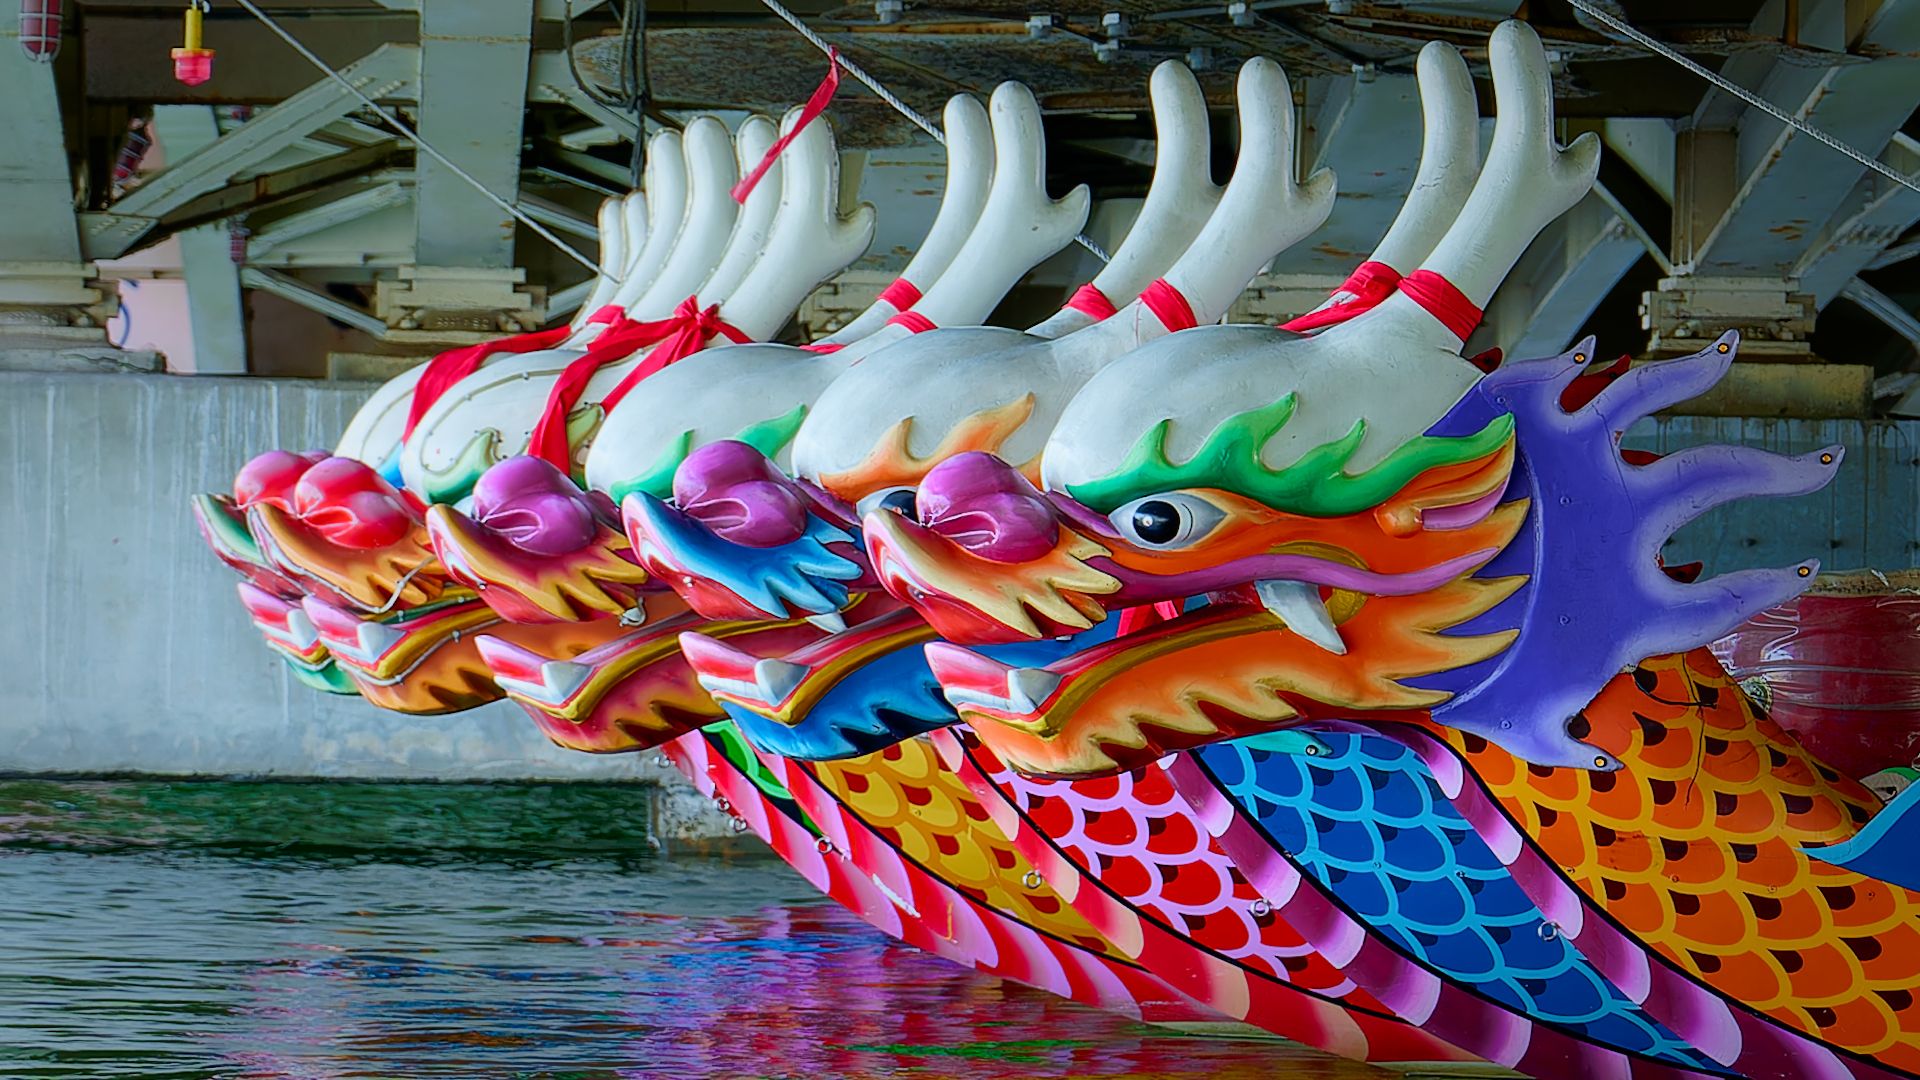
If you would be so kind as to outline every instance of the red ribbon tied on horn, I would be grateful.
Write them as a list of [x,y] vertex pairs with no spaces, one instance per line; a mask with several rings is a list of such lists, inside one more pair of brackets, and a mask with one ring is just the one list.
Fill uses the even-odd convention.
[[1168,331],[1177,332],[1197,326],[1197,319],[1187,298],[1172,284],[1162,278],[1153,280],[1140,294],[1138,299],[1161,321]]
[[1441,274],[1422,269],[1410,273],[1398,283],[1398,289],[1441,323],[1449,333],[1465,342],[1482,320],[1483,311]]
[[[550,349],[562,344],[574,331],[569,325],[548,330],[506,337],[446,351],[438,354],[426,364],[412,392],[402,442],[409,438],[427,411],[455,384],[476,371],[491,356],[502,354],[517,354]],[[611,324],[625,317],[623,311],[618,305],[607,305],[594,312],[587,320],[589,324]]]
[[898,311],[904,311],[912,308],[923,296],[922,290],[903,276],[895,279],[877,294],[876,301],[887,303]]
[[1370,260],[1363,263],[1334,291],[1334,295],[1347,294],[1350,300],[1301,315],[1281,325],[1281,329],[1302,333],[1342,323],[1370,310],[1393,294],[1402,277],[1394,268],[1386,264]]
[[666,319],[643,322],[620,318],[591,343],[586,353],[566,366],[551,389],[543,411],[532,433],[528,452],[571,474],[571,450],[566,435],[567,418],[578,403],[594,374],[602,367],[624,359],[649,346],[655,346],[599,403],[609,414],[636,384],[658,371],[704,348],[707,339],[717,334],[737,343],[751,342],[751,337],[720,319],[718,303],[701,308],[696,297],[690,296]]
[[1106,294],[1094,284],[1090,282],[1080,286],[1065,304],[1066,308],[1078,311],[1098,321],[1103,321],[1117,313],[1117,308]]
[[792,129],[777,138],[757,165],[732,188],[731,195],[736,203],[744,203],[774,162],[805,128],[821,115],[830,104],[840,84],[840,67],[837,48],[828,51],[829,69],[825,77],[803,106],[800,114]]

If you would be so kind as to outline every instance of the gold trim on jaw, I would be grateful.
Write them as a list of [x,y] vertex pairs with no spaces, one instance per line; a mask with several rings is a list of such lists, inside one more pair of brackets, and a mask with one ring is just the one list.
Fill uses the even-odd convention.
[[[679,651],[679,630],[659,634],[655,639],[621,654],[617,659],[595,668],[593,673],[563,706],[558,706],[527,697],[511,689],[501,688],[509,699],[553,717],[577,723],[596,709],[609,690],[630,675]],[[735,620],[724,622],[699,624],[679,629],[693,629],[706,636],[722,639],[753,631],[794,625],[799,619],[777,624],[754,620]]]
[[711,691],[714,698],[728,701],[769,720],[791,727],[795,726],[807,717],[818,702],[848,676],[876,657],[936,639],[938,635],[923,620],[915,619],[907,626],[855,646],[827,663],[811,670],[785,704],[770,709],[760,702],[749,701],[724,691]]
[[[1095,775],[1131,765],[1108,754],[1108,746],[1140,751],[1169,742],[1151,737],[1148,728],[1181,735],[1174,748],[1185,748],[1299,716],[1299,709],[1281,694],[1294,694],[1363,712],[1429,708],[1450,698],[1449,693],[1404,686],[1400,680],[1471,664],[1499,654],[1511,644],[1518,631],[1457,637],[1439,633],[1480,615],[1508,597],[1528,579],[1516,576],[1496,579],[1460,578],[1427,593],[1403,597],[1371,596],[1342,625],[1352,649],[1343,657],[1308,647],[1280,658],[1251,640],[1238,650],[1225,644],[1235,638],[1270,635],[1285,628],[1279,619],[1261,609],[1209,619],[1195,612],[1186,628],[1143,637],[1071,675],[1059,695],[1034,716],[1014,717],[962,706],[960,711],[1003,760],[1026,771],[1053,776]],[[1244,722],[1225,730],[1203,705],[1228,713]]]

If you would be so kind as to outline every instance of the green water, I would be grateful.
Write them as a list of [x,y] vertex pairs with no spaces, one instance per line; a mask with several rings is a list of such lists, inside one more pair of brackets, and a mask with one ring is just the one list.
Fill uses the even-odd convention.
[[1262,1042],[1179,1036],[981,975],[901,945],[830,903],[777,860],[656,859],[645,844],[648,792],[634,786],[75,782],[0,781],[0,1077],[967,1077],[1356,1077],[1381,1075]]

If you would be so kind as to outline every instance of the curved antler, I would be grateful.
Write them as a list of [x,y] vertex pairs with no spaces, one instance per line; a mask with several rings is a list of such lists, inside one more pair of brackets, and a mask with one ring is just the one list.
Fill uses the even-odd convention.
[[981,217],[947,271],[931,286],[915,309],[938,326],[976,326],[1022,275],[1071,241],[1084,224],[1091,204],[1088,189],[1082,184],[1057,201],[1047,197],[1044,137],[1039,107],[1031,92],[1022,84],[1006,82],[995,89],[990,103],[996,166]]
[[[1204,93],[1192,73],[1178,61],[1165,61],[1155,69],[1149,82],[1156,135],[1155,163],[1149,188],[1124,242],[1090,284],[1107,297],[1133,298],[1191,245],[1220,202],[1224,190],[1212,182],[1210,127]],[[1028,331],[1040,337],[1057,337],[1095,322],[1092,316],[1069,306]]]
[[1419,166],[1407,197],[1389,229],[1376,246],[1371,259],[1404,274],[1419,266],[1433,251],[1466,204],[1479,176],[1479,117],[1473,79],[1457,49],[1443,42],[1429,42],[1417,56],[1416,70],[1423,121],[1423,140]]
[[[948,101],[943,119],[947,165],[945,187],[936,216],[923,241],[898,278],[916,287],[922,294],[949,269],[981,215],[994,172],[993,134],[985,107],[970,95],[956,95]],[[858,341],[879,330],[901,309],[884,300],[877,300],[841,329],[822,339],[820,343],[843,344]]]
[[[749,337],[762,340],[777,332],[805,296],[821,281],[859,257],[871,241],[874,228],[874,209],[865,203],[845,218],[839,214],[839,164],[835,140],[827,122],[813,122],[801,130],[785,151],[779,210],[763,253],[734,292],[723,302],[722,317]],[[781,130],[792,130],[803,111],[795,107],[786,114]]]
[[[1303,184],[1295,181],[1294,103],[1285,70],[1271,60],[1258,56],[1242,66],[1237,87],[1242,143],[1235,169],[1217,209],[1184,254],[1162,277],[1186,298],[1199,325],[1217,321],[1266,262],[1319,227],[1332,210],[1336,180],[1330,170],[1320,169]],[[1136,306],[1134,319],[1148,317]]]
[[596,222],[599,242],[598,269],[594,285],[587,298],[570,321],[570,326],[576,331],[585,325],[588,317],[610,300],[617,288],[614,277],[625,278],[624,267],[628,252],[621,196],[605,199],[599,207]]
[[620,287],[610,302],[630,310],[645,293],[667,262],[684,221],[688,192],[688,179],[680,135],[673,131],[662,131],[649,139],[643,181],[645,215],[650,227]]
[[[698,287],[697,295],[710,302],[720,302],[735,291],[763,253],[778,208],[782,181],[782,163],[776,159],[740,208],[724,252],[718,264]],[[755,167],[775,141],[777,130],[773,121],[766,116],[754,115],[743,122],[734,137],[741,174]]]
[[[1538,233],[1590,191],[1599,165],[1599,141],[1592,133],[1583,134],[1564,150],[1557,147],[1553,132],[1552,82],[1545,51],[1536,33],[1524,23],[1511,19],[1497,27],[1488,42],[1497,109],[1494,138],[1484,166],[1464,207],[1422,264],[1421,271],[1440,276],[1476,308],[1482,308]],[[1457,352],[1462,338],[1403,292],[1330,334],[1377,332],[1385,322],[1425,343]]]
[[733,141],[726,127],[714,117],[697,116],[684,127],[681,136],[689,180],[689,196],[680,233],[660,275],[633,306],[634,317],[644,320],[665,317],[712,273],[724,252],[740,206],[731,198],[731,189],[738,178]]

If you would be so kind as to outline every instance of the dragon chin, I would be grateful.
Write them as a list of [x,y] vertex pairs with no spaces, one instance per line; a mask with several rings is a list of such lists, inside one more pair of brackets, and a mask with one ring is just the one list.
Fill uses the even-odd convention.
[[1428,593],[1394,597],[1335,596],[1328,609],[1339,613],[1338,629],[1347,651],[1336,654],[1299,633],[1252,598],[1225,594],[1192,611],[1076,650],[1044,667],[1014,667],[977,651],[942,641],[926,646],[927,661],[958,714],[1003,761],[1024,774],[1062,779],[1100,776],[1144,767],[1167,754],[1213,743],[1333,719],[1399,720],[1423,716],[1449,695],[1409,685],[1402,680],[1493,656],[1512,643],[1513,633],[1451,637],[1437,632],[1492,609],[1524,583],[1520,578],[1488,580],[1464,576]]

